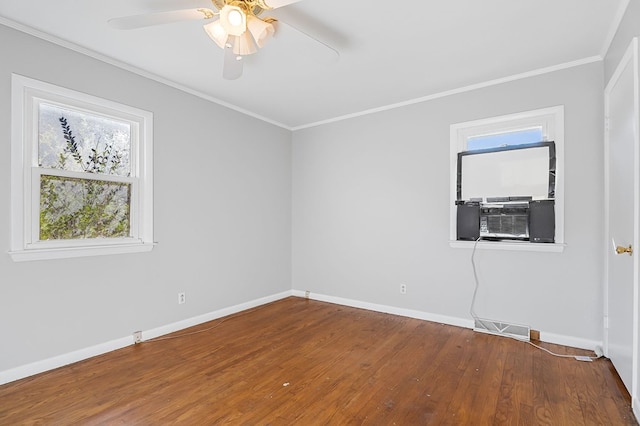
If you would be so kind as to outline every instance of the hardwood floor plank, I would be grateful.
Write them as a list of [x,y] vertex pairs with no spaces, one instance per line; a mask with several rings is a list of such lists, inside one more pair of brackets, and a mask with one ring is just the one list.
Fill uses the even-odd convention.
[[[151,424],[310,425],[389,425],[396,424],[423,425],[526,425],[637,424],[631,411],[629,397],[607,359],[590,363],[553,357],[522,342],[440,324],[298,298],[289,298],[201,325],[152,341],[148,341],[0,387],[0,424],[15,425],[147,425]],[[575,350],[553,345],[553,349],[566,352]]]
[[502,379],[498,393],[498,400],[493,424],[498,425],[527,424],[532,418],[532,405],[531,407],[533,382],[531,357],[527,355],[526,347],[521,345],[520,347],[506,353]]
[[597,360],[599,368],[590,368],[586,367],[586,378],[593,386],[586,386],[581,387],[581,401],[583,405],[583,411],[587,420],[586,424],[610,424],[633,425],[637,424],[634,416],[625,407],[630,406],[631,402],[630,397],[623,385],[622,381],[614,369],[610,360],[605,359]]
[[499,387],[499,379],[502,375],[503,362],[497,355],[499,351],[503,350],[505,344],[512,343],[503,338],[498,338],[484,334],[473,334],[466,342],[464,363],[460,364],[461,379],[448,407],[449,417],[447,424],[472,424],[476,421],[490,424],[493,420]]
[[[455,363],[451,362],[452,357],[449,351],[460,347],[459,342],[455,341],[452,337],[462,340],[465,337],[453,334],[444,326],[432,324],[430,328],[430,333],[421,340],[428,340],[433,343],[427,346],[426,351],[422,356],[423,364],[419,370],[411,371],[422,385],[415,399],[409,401],[408,414],[419,423],[426,420],[435,421],[447,406],[442,404],[447,402],[448,389],[456,385],[451,380],[452,376],[448,374],[445,365],[449,365],[449,369],[456,369]],[[398,367],[385,365],[386,359],[382,359],[378,367],[378,373],[381,378],[366,404],[360,407],[357,418],[370,419],[374,412],[377,418],[389,417],[393,408],[398,409],[395,401],[402,401],[402,397],[396,387],[398,382]],[[400,370],[405,371],[401,363]]]

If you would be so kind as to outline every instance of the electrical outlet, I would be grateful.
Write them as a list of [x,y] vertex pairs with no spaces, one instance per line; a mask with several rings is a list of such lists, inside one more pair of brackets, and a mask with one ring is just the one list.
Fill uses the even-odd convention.
[[133,333],[134,344],[138,344],[142,342],[142,333],[141,331],[137,331]]
[[185,292],[181,292],[179,293],[178,294],[178,304],[182,304],[186,303],[186,296]]
[[402,294],[406,294],[407,292],[407,285],[405,284],[401,284],[400,287],[400,293]]

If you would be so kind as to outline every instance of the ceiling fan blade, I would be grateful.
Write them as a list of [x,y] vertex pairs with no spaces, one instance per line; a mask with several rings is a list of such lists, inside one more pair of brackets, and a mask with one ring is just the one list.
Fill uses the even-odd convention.
[[[293,5],[272,11],[272,16],[280,23],[286,24],[281,26],[281,32],[296,33],[292,36],[297,37],[303,36],[304,38],[313,40],[318,47],[322,45],[322,49],[333,52],[334,59],[338,57],[338,52],[343,49],[347,49],[350,43],[347,35],[326,21],[320,20],[315,16],[306,12],[297,5]],[[332,55],[326,55],[330,59]]]
[[227,80],[233,80],[237,79],[242,75],[243,71],[243,64],[244,60],[242,56],[236,55],[233,51],[233,46],[228,44],[225,48],[224,53],[223,78]]
[[327,55],[327,56],[336,61],[339,59],[340,55],[339,51],[333,47],[310,34],[288,23],[278,20],[274,23],[277,25],[276,36],[279,36],[278,31],[280,31],[280,36],[284,32],[289,32],[294,31],[302,35],[315,44],[315,46],[321,48]]
[[274,9],[289,5],[290,4],[296,3],[300,1],[301,0],[267,0],[263,1],[271,8]]
[[192,9],[186,9],[163,12],[114,18],[107,21],[112,28],[123,30],[128,30],[183,21],[209,19],[213,18],[216,14],[213,10],[205,8],[196,8]]

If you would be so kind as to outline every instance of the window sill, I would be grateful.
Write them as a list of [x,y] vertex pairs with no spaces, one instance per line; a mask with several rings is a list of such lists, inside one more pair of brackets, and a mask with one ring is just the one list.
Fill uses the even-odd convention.
[[122,254],[146,252],[150,252],[156,243],[136,243],[134,244],[129,244],[101,246],[63,248],[31,249],[8,252],[14,262],[56,259],[105,255]]
[[[490,250],[524,251],[547,252],[552,252],[563,253],[566,244],[562,243],[532,243],[525,241],[481,241],[483,240],[477,242],[477,249]],[[450,247],[455,248],[464,248],[473,249],[475,242],[473,241],[466,241],[450,240],[449,243]]]

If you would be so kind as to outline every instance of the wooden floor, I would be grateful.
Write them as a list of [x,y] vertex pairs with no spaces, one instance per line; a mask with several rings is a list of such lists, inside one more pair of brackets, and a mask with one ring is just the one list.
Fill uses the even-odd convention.
[[[150,341],[0,387],[0,425],[67,425],[71,424],[144,425],[184,424],[189,425],[333,425],[356,424],[381,425],[579,425],[583,424],[635,425],[629,398],[609,360],[582,362],[550,355],[523,342],[440,324],[296,298],[290,298],[180,332],[206,331],[174,339]],[[546,344],[549,349],[563,353],[590,354],[584,351]]]

